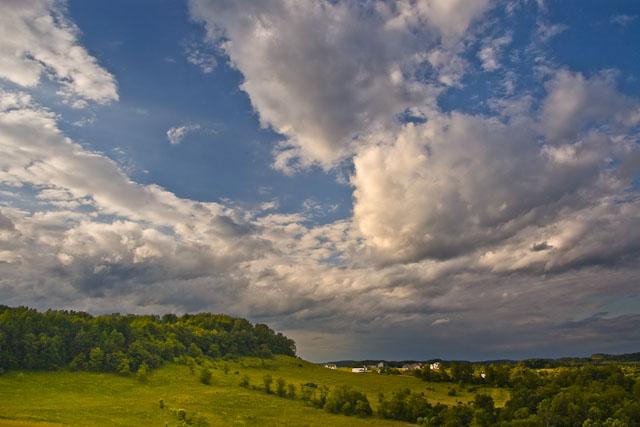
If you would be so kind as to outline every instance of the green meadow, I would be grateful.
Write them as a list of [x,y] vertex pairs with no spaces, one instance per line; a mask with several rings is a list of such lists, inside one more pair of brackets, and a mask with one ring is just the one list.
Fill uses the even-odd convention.
[[[302,400],[283,398],[239,385],[242,377],[247,374],[251,385],[261,386],[264,376],[268,374],[275,380],[281,378],[298,389],[301,384],[310,382],[331,387],[344,384],[366,393],[375,412],[378,393],[389,393],[405,388],[424,393],[431,403],[441,402],[450,405],[473,400],[475,393],[489,393],[500,407],[509,397],[507,390],[491,388],[463,389],[450,383],[428,383],[411,376],[382,375],[375,373],[355,374],[338,370],[331,370],[290,356],[278,356],[270,359],[244,358],[228,361],[213,358],[205,362],[212,372],[211,385],[205,385],[199,382],[199,366],[192,370],[189,366],[170,363],[150,373],[145,382],[134,377],[103,373],[57,371],[53,372],[13,371],[0,376],[0,426],[36,426],[59,425],[84,426],[180,426],[178,410],[183,409],[188,416],[199,416],[213,426],[397,426],[409,424],[374,418],[365,419],[333,414],[308,406]],[[456,396],[449,396],[452,387],[457,389]]]

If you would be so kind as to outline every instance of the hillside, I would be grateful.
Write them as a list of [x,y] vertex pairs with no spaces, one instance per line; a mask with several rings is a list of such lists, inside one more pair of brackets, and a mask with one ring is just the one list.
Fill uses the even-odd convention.
[[[188,414],[199,413],[213,426],[246,425],[266,426],[287,425],[312,426],[389,426],[406,424],[394,421],[372,418],[364,419],[331,414],[306,405],[301,400],[291,400],[240,387],[239,383],[244,374],[248,375],[252,384],[260,384],[264,375],[269,373],[274,379],[282,377],[287,383],[300,384],[310,382],[333,387],[344,383],[365,392],[375,408],[378,392],[388,393],[408,387],[416,391],[423,391],[431,402],[453,403],[457,400],[466,401],[473,399],[473,393],[463,392],[456,398],[447,395],[448,384],[429,384],[412,377],[371,374],[353,374],[329,370],[293,357],[279,356],[273,359],[242,358],[235,361],[211,361],[212,385],[200,384],[196,370],[193,374],[187,366],[170,363],[150,374],[146,383],[135,378],[106,373],[80,372],[11,372],[0,376],[0,426],[45,425],[117,425],[128,426],[151,425],[178,425],[178,420],[171,410],[181,408]],[[505,390],[492,389],[491,393],[499,405],[509,397]],[[165,410],[159,407],[160,398],[164,400]]]
[[61,311],[40,312],[25,308],[0,307],[0,426],[57,425],[86,426],[128,426],[153,425],[201,427],[239,425],[274,426],[362,426],[403,425],[402,420],[430,427],[457,426],[515,426],[572,425],[640,427],[640,365],[632,361],[618,362],[612,355],[592,358],[534,359],[519,362],[477,363],[442,361],[441,366],[423,366],[415,370],[353,373],[347,368],[329,369],[297,358],[293,341],[263,325],[253,325],[246,320],[218,314],[148,316],[122,315],[91,316],[85,313]]

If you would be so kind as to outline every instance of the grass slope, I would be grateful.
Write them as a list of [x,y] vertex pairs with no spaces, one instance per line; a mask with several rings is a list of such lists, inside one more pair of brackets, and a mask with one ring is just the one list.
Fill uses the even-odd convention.
[[[309,382],[328,385],[349,384],[366,393],[375,409],[378,392],[390,393],[395,390],[405,387],[424,392],[430,401],[451,404],[472,399],[474,394],[464,392],[454,398],[446,394],[451,384],[424,383],[415,378],[368,374],[355,374],[333,371],[290,357],[279,357],[269,360],[246,358],[233,362],[213,361],[212,385],[199,384],[197,369],[194,375],[187,366],[170,364],[152,373],[145,384],[135,379],[108,374],[80,372],[13,372],[0,376],[0,426],[43,426],[58,425],[87,426],[120,425],[125,426],[155,425],[178,425],[178,420],[169,408],[184,408],[189,414],[195,411],[204,416],[212,426],[392,426],[401,426],[406,424],[373,418],[365,419],[328,414],[321,410],[309,407],[299,400],[290,400],[237,386],[241,376],[247,374],[253,384],[261,384],[263,375],[271,374],[274,379],[282,377],[289,383],[299,384]],[[505,390],[490,389],[498,405],[503,403],[509,397]],[[160,409],[158,401],[164,399],[166,409]],[[225,364],[229,371],[224,373]]]

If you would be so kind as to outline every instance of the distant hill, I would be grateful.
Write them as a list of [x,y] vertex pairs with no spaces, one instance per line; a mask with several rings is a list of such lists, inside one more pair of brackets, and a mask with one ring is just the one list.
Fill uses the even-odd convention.
[[401,367],[405,364],[442,362],[447,363],[467,363],[479,365],[498,364],[522,364],[530,368],[539,368],[563,366],[580,365],[587,363],[610,362],[640,362],[640,352],[614,355],[610,354],[594,354],[589,357],[572,357],[550,358],[510,359],[501,359],[477,361],[453,360],[446,360],[438,358],[422,360],[391,360],[377,359],[355,360],[344,360],[325,362],[334,364],[338,367],[356,367],[373,365],[382,362],[389,367]]

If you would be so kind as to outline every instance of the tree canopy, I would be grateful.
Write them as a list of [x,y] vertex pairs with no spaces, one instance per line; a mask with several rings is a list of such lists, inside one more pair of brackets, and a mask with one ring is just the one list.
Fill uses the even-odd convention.
[[125,373],[136,372],[142,366],[152,369],[181,356],[248,356],[269,357],[274,354],[295,355],[296,350],[294,341],[262,324],[254,325],[244,319],[221,314],[202,313],[181,315],[167,314],[163,316],[151,315],[114,314],[95,316],[82,312],[59,310],[51,310],[43,312],[24,307],[12,308],[0,305],[0,369],[30,369],[51,370],[66,367],[74,369]]

